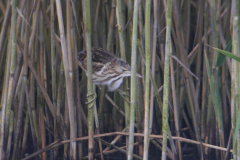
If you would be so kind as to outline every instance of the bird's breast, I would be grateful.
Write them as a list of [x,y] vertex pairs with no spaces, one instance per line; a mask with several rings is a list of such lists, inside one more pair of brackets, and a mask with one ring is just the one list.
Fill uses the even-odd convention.
[[108,85],[108,87],[109,91],[113,91],[118,89],[121,85],[123,81],[123,78],[120,76],[115,79],[111,81],[110,85]]

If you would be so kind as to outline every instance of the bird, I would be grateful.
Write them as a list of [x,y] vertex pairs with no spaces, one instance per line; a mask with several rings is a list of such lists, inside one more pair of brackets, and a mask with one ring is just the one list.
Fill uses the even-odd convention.
[[[92,75],[93,83],[96,85],[106,86],[108,87],[108,91],[112,92],[116,90],[120,91],[119,92],[121,96],[124,93],[117,89],[119,89],[123,81],[124,77],[128,77],[131,76],[131,69],[130,65],[126,62],[120,59],[109,51],[102,48],[93,48],[91,49],[92,55]],[[87,68],[87,55],[86,50],[82,50],[84,51],[79,52],[77,56],[79,63],[79,65],[88,77]],[[142,78],[142,76],[141,75],[137,73],[136,76]]]

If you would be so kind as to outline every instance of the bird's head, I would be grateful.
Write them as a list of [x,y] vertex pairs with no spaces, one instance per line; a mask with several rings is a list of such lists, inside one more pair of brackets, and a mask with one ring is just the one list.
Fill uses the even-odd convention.
[[[115,68],[116,72],[123,74],[122,75],[122,77],[126,77],[131,76],[131,68],[129,64],[121,60],[119,60],[118,66],[117,64]],[[140,78],[142,78],[142,76],[140,74],[136,73],[136,76]]]

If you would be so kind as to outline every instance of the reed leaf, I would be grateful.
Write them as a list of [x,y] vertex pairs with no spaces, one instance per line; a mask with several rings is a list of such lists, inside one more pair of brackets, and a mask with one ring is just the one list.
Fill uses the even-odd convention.
[[[216,65],[217,67],[221,67],[223,64],[226,58],[226,55],[224,54],[220,54],[217,59]],[[232,41],[231,39],[224,50],[226,51],[230,51],[232,45]]]
[[206,54],[204,54],[205,59],[206,63],[208,78],[210,86],[212,100],[215,111],[216,117],[219,123],[220,123],[220,118],[221,118],[220,116],[219,107],[217,107],[217,101],[215,92],[214,87],[213,81],[212,78],[211,71],[208,59]]
[[218,48],[213,47],[206,44],[206,45],[215,50],[221,53],[222,54],[223,54],[233,59],[234,60],[238,61],[239,63],[240,61],[240,57],[229,52],[224,50],[222,50]]

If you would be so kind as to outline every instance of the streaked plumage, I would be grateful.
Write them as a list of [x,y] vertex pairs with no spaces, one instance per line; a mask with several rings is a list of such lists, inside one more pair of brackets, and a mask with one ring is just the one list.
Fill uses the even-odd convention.
[[[113,91],[117,89],[121,86],[124,77],[132,76],[131,75],[131,69],[128,63],[125,62],[121,60],[110,52],[101,48],[93,48],[92,51],[92,65],[93,75],[92,73],[93,79],[93,83],[96,85],[107,85],[109,91]],[[78,55],[78,59],[81,65],[80,65],[87,75],[87,58],[86,51],[81,51]],[[137,74],[138,77],[141,77],[141,75]]]

